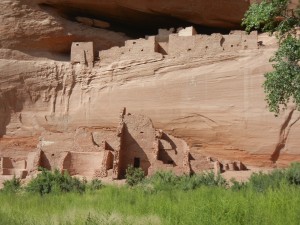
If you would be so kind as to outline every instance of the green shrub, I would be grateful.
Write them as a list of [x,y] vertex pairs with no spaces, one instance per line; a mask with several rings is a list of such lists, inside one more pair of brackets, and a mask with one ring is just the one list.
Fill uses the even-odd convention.
[[261,2],[252,4],[246,13],[242,23],[248,33],[249,32],[254,29],[266,32],[275,33],[279,44],[279,48],[277,52],[275,52],[275,56],[270,59],[274,70],[265,74],[265,81],[263,85],[269,110],[277,116],[282,109],[286,109],[288,104],[293,101],[298,111],[300,111],[300,94],[299,90],[300,70],[299,59],[300,61],[300,40],[295,36],[296,32],[296,28],[300,26],[300,8],[299,6],[291,12],[288,7],[290,0],[264,0]]
[[300,185],[300,163],[292,163],[290,167],[286,170],[286,178],[290,184],[296,185]]
[[16,176],[15,176],[10,180],[8,180],[4,181],[3,186],[4,186],[2,190],[4,192],[10,193],[14,193],[18,192],[21,188],[21,180],[20,178],[16,178]]
[[98,190],[102,188],[103,186],[103,185],[101,181],[102,180],[94,179],[88,184],[88,189],[92,191]]
[[126,179],[126,183],[130,186],[134,186],[138,184],[144,180],[145,176],[144,171],[140,168],[135,168],[131,165],[130,164],[126,170],[126,176],[125,174]]
[[261,30],[264,32],[274,32],[280,23],[273,19],[277,16],[284,16],[284,14],[288,6],[289,1],[287,0],[264,0],[260,3],[256,3],[252,4],[247,12],[246,11],[245,17],[243,20],[242,25],[245,26],[247,32],[249,32],[254,29],[257,30]]
[[49,171],[43,168],[41,173],[37,175],[37,177],[31,180],[25,189],[29,192],[38,193],[41,195],[50,194],[48,193],[73,192],[77,192],[82,193],[85,191],[86,187],[86,182],[82,181],[81,181],[77,178],[71,177],[66,171],[62,174],[59,170],[55,170],[54,172]]
[[172,172],[168,171],[157,171],[153,176],[148,179],[146,183],[152,185],[155,190],[163,190],[178,189],[186,191],[196,189],[202,186],[219,187],[224,187],[228,186],[226,181],[223,177],[219,175],[215,176],[216,175],[212,172],[207,172],[191,176],[189,175],[176,176]]
[[282,183],[286,183],[285,172],[284,170],[273,170],[272,172],[268,173],[258,172],[260,173],[253,173],[250,178],[247,184],[248,187],[253,189],[255,191],[260,192],[264,192],[269,189],[274,189],[279,188]]

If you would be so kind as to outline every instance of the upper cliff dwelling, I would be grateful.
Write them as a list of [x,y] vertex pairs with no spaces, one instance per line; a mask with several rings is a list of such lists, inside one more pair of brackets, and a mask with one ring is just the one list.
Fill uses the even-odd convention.
[[[250,4],[250,1],[210,1],[202,0],[186,2],[180,1],[167,1],[169,2],[141,0],[143,1],[98,1],[90,0],[86,1],[48,0],[35,0],[31,1],[27,0],[22,1],[16,0],[13,4],[9,4],[10,0],[2,3],[6,16],[10,17],[11,15],[18,14],[20,18],[17,27],[9,25],[9,20],[3,23],[3,27],[7,28],[7,33],[12,33],[1,38],[1,46],[5,49],[11,49],[23,52],[20,56],[15,53],[11,53],[5,52],[1,54],[7,57],[28,59],[37,58],[44,58],[65,61],[69,60],[70,49],[72,42],[86,42],[93,41],[94,45],[95,51],[106,50],[116,46],[121,47],[126,40],[142,38],[147,36],[155,35],[158,29],[165,29],[194,26],[198,33],[205,34],[219,33],[228,34],[230,30],[240,28],[240,21]],[[10,38],[16,33],[14,39]],[[10,30],[9,27],[16,27]]]
[[107,65],[115,62],[133,60],[158,59],[164,57],[178,57],[183,56],[196,57],[200,57],[241,50],[258,49],[258,39],[257,32],[252,32],[250,35],[243,31],[232,31],[229,35],[224,35],[217,33],[210,35],[198,35],[194,27],[188,27],[186,28],[180,28],[176,31],[174,28],[168,29],[159,29],[158,34],[154,36],[146,36],[145,39],[130,40],[126,41],[124,47],[116,47],[106,50],[100,51],[98,59],[93,58],[93,43],[87,42],[73,43],[71,50],[71,61],[73,64],[78,63],[85,65],[93,65],[95,60],[96,61],[100,62],[100,65]]

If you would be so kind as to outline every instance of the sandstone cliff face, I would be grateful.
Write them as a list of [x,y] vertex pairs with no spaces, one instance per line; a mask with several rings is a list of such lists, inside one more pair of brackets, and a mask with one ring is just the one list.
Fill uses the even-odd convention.
[[[129,37],[123,34],[103,29],[98,29],[71,21],[61,16],[74,14],[80,8],[87,10],[89,18],[103,11],[111,13],[103,17],[117,19],[126,13],[131,19],[142,18],[146,19],[154,15],[169,15],[195,23],[215,26],[232,27],[236,26],[249,3],[245,1],[227,1],[223,5],[218,1],[192,1],[198,7],[191,7],[187,2],[175,1],[167,5],[156,1],[144,1],[142,5],[134,1],[99,1],[95,3],[90,1],[29,1],[7,0],[1,2],[0,27],[1,34],[0,45],[0,156],[19,158],[25,158],[29,152],[34,150],[45,132],[55,133],[63,142],[75,139],[72,135],[78,128],[100,129],[104,128],[115,129],[118,125],[118,116],[121,108],[126,107],[131,112],[145,115],[151,118],[156,128],[165,130],[173,136],[183,138],[189,146],[195,161],[190,163],[197,168],[197,160],[204,156],[210,156],[222,159],[240,160],[250,165],[266,166],[276,162],[280,167],[300,158],[298,134],[300,130],[299,113],[291,107],[278,118],[267,111],[263,90],[261,86],[264,80],[263,74],[272,69],[269,59],[277,47],[275,40],[263,34],[258,38],[265,45],[258,49],[238,50],[215,54],[207,54],[199,56],[162,56],[135,60],[123,59],[107,65],[96,63],[93,68],[78,64],[72,65],[68,59],[72,41],[94,41],[96,50],[122,45]],[[227,10],[238,12],[228,18]],[[68,3],[72,3],[71,11],[66,12]],[[203,10],[202,5],[216,10]],[[36,5],[37,2],[48,5]],[[55,151],[60,150],[57,144]],[[189,11],[197,8],[197,12]],[[58,53],[65,53],[61,57]],[[88,11],[94,8],[95,12]]]
[[68,14],[75,14],[81,12],[92,17],[96,17],[105,18],[134,26],[141,26],[158,25],[171,24],[177,21],[187,21],[196,24],[218,27],[235,28],[240,27],[240,21],[250,4],[249,0],[243,1],[239,1],[235,0],[225,1],[188,0],[189,1],[175,0],[171,1],[149,0],[128,0],[108,1],[102,0],[98,1],[88,0],[38,0],[38,2],[54,6]]
[[96,50],[100,50],[123,45],[124,41],[131,38],[121,32],[136,33],[141,31],[145,34],[151,28],[156,30],[165,26],[179,26],[183,24],[191,23],[201,25],[223,28],[235,28],[239,27],[240,21],[249,5],[249,1],[207,1],[201,0],[188,2],[179,0],[170,2],[154,1],[145,0],[141,1],[82,1],[78,0],[70,1],[44,0],[6,0],[0,2],[1,13],[0,16],[0,30],[1,34],[0,41],[0,58],[29,59],[34,57],[37,59],[42,57],[51,58],[57,60],[67,60],[71,44],[75,41],[94,41],[96,45]]
[[2,34],[0,38],[0,58],[29,59],[33,57],[37,59],[42,57],[51,58],[58,60],[65,60],[69,57],[54,55],[56,53],[69,53],[71,45],[73,41],[95,41],[96,45],[96,49],[106,49],[115,46],[122,45],[128,38],[125,34],[119,33],[103,29],[98,29],[73,22],[61,16],[54,8],[38,5],[34,1],[22,0],[6,0],[0,2],[1,13],[0,16],[0,33]]
[[[251,164],[260,165],[265,165],[273,161],[285,164],[297,158],[299,154],[297,133],[299,132],[299,113],[290,109],[277,118],[267,110],[263,91],[261,86],[264,79],[263,73],[272,69],[268,60],[276,48],[273,42],[267,43],[268,38],[263,42],[267,45],[262,49],[238,51],[199,58],[184,57],[155,59],[144,61],[124,61],[101,67],[96,65],[92,69],[79,64],[72,65],[68,62],[42,61],[38,62],[24,61],[1,60],[1,74],[0,79],[1,99],[1,134],[5,136],[1,143],[1,152],[14,151],[15,147],[3,144],[8,137],[14,138],[38,135],[45,130],[62,133],[74,130],[78,127],[116,127],[118,122],[117,117],[120,108],[125,106],[132,112],[146,115],[152,119],[156,128],[161,128],[174,135],[185,139],[194,153],[220,157],[228,159],[238,159]],[[280,154],[273,154],[276,150]]]

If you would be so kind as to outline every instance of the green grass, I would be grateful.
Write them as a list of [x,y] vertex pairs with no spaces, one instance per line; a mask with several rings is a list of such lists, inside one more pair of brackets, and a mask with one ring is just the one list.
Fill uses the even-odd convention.
[[181,224],[185,225],[192,224],[214,224],[235,225],[239,224],[276,225],[300,224],[300,187],[284,184],[279,187],[274,189],[269,189],[264,192],[258,192],[252,189],[243,189],[239,191],[235,191],[218,187],[201,187],[197,189],[188,191],[178,190],[161,191],[150,193],[141,187],[134,188],[107,186],[97,191],[81,194],[77,193],[55,194],[51,194],[42,196],[23,192],[16,194],[0,193],[0,225],[21,225],[82,224],[86,225],[107,224],[168,224],[172,225]]

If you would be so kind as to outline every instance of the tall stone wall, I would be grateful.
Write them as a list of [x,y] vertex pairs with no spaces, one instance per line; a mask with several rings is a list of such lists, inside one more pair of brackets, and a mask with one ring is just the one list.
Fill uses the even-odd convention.
[[93,66],[94,58],[94,51],[93,42],[73,42],[71,48],[71,62],[74,63],[78,63],[89,66]]

